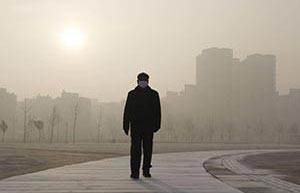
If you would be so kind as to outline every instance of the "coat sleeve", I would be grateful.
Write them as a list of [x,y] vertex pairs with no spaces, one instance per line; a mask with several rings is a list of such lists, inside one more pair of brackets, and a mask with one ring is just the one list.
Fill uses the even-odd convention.
[[130,114],[131,104],[131,100],[130,93],[128,93],[125,104],[123,116],[123,129],[127,134],[129,130]]
[[158,92],[156,92],[155,97],[155,125],[154,132],[156,132],[160,129],[161,125],[161,109],[160,98]]

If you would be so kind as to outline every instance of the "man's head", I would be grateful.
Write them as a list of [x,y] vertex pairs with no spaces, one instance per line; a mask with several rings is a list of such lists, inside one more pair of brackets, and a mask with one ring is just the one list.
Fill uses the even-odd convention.
[[149,75],[147,73],[143,72],[139,73],[137,77],[137,81],[138,85],[142,88],[146,88],[148,86],[149,80]]

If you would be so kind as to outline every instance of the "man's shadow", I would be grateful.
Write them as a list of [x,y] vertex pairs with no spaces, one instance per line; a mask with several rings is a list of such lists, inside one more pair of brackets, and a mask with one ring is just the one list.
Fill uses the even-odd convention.
[[160,192],[177,193],[187,193],[182,190],[174,187],[166,183],[165,183],[158,179],[150,178],[151,179],[143,180],[136,180],[135,182],[141,186],[149,190],[156,192]]

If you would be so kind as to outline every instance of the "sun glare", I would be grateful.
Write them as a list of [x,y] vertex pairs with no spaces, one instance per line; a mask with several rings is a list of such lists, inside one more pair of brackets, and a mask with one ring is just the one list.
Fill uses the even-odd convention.
[[80,29],[76,28],[68,28],[64,30],[61,35],[61,38],[64,45],[65,46],[69,48],[78,48],[82,47],[83,44],[85,40],[85,35]]

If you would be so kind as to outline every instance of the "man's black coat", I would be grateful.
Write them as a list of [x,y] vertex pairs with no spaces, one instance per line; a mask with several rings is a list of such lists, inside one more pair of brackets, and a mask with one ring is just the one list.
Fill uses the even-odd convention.
[[124,110],[123,119],[123,128],[126,134],[129,130],[129,124],[130,126],[131,132],[140,131],[146,131],[155,132],[159,130],[161,125],[161,111],[160,100],[159,95],[157,91],[148,86],[146,88],[142,88],[137,85],[133,90],[129,91],[127,97]]

